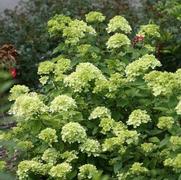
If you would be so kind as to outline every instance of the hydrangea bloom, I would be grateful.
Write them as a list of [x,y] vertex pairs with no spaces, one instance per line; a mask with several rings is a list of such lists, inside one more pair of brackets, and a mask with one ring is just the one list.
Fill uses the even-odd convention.
[[112,18],[109,22],[107,30],[109,34],[111,32],[119,31],[119,30],[125,33],[130,33],[132,29],[128,22],[124,17],[120,16],[116,16]]
[[112,130],[113,126],[114,128],[115,121],[113,119],[109,118],[102,118],[100,122],[99,127],[103,128],[102,129],[101,131],[104,135],[105,134],[111,130]]
[[75,100],[72,98],[66,95],[58,95],[60,96],[55,97],[53,101],[51,102],[50,107],[50,111],[52,112],[56,112],[67,111],[75,109],[77,107],[76,104]]
[[58,156],[58,151],[57,153],[56,149],[52,148],[47,148],[49,149],[45,150],[42,156],[42,160],[48,163],[54,164],[55,163],[56,163]]
[[48,82],[49,78],[49,76],[41,76],[39,79],[40,83],[43,85],[44,85]]
[[135,109],[137,110],[135,110],[131,113],[127,122],[128,125],[133,125],[134,128],[136,128],[142,124],[145,123],[147,123],[152,120],[151,119],[150,117],[145,110]]
[[125,71],[128,79],[130,81],[134,81],[137,77],[142,76],[150,69],[155,69],[153,68],[161,66],[161,63],[156,59],[154,55],[149,55],[147,54],[137,60],[134,61],[127,66]]
[[87,136],[86,133],[85,129],[78,123],[74,122],[70,122],[63,126],[61,133],[62,137],[62,139],[64,142],[73,143],[77,142],[79,143],[84,142]]
[[64,153],[60,155],[60,158],[64,160],[66,160],[64,161],[69,163],[73,161],[74,160],[78,159],[77,153],[78,154],[76,151],[65,151]]
[[86,164],[80,167],[79,168],[78,178],[79,180],[88,179],[92,179],[94,176],[95,178],[98,173],[98,170],[97,169],[94,165],[90,164]]
[[170,142],[173,146],[171,147],[174,149],[181,148],[181,137],[179,136],[171,136],[170,138]]
[[20,141],[17,143],[17,147],[24,150],[29,150],[34,147],[33,143],[30,141]]
[[38,136],[39,138],[40,139],[44,141],[50,145],[50,147],[52,143],[57,142],[58,142],[57,138],[58,138],[56,134],[56,130],[51,128],[47,128],[43,130],[42,130]]
[[75,92],[81,92],[83,88],[89,87],[89,82],[93,81],[94,80],[105,79],[105,78],[102,74],[102,73],[97,67],[90,63],[81,63],[76,67],[76,71],[67,76],[64,80],[66,86],[70,86]]
[[120,48],[125,46],[129,46],[131,43],[129,39],[126,35],[119,33],[115,33],[115,34],[111,36],[108,40],[106,44],[108,49],[113,49]]
[[143,164],[144,163],[135,162],[130,169],[130,173],[136,175],[138,175],[143,174],[148,172],[148,169],[142,166]]
[[174,158],[169,158],[164,161],[164,165],[167,166],[169,166],[173,168],[173,170],[180,173],[181,171],[181,154],[176,154],[178,155]]
[[86,16],[86,22],[92,23],[95,22],[103,22],[105,20],[105,16],[101,13],[99,12],[94,11],[90,12],[84,16]]
[[144,152],[149,153],[153,151],[156,147],[156,145],[152,143],[144,143],[140,145],[142,146],[141,147]]
[[84,21],[78,20],[74,20],[68,23],[70,24],[65,28],[63,30],[63,36],[67,38],[66,39],[65,43],[75,45],[83,38],[87,35],[85,34],[96,35],[96,33],[93,27],[92,26],[88,26]]
[[4,170],[6,166],[6,162],[4,161],[0,161],[0,172]]
[[41,75],[47,75],[51,73],[52,71],[53,73],[54,67],[54,63],[50,61],[43,61],[45,62],[41,62],[39,65],[38,70],[38,74]]
[[63,30],[69,23],[70,21],[71,23],[71,18],[63,15],[55,15],[52,19],[48,21],[48,31],[51,36],[57,36],[57,34],[60,34]]
[[92,139],[88,139],[80,145],[80,150],[85,153],[89,156],[93,155],[94,156],[99,156],[100,151],[101,151],[100,147],[101,147],[99,142],[96,140]]
[[24,85],[15,85],[11,88],[10,93],[9,101],[10,99],[10,101],[15,100],[20,96],[24,94],[26,94],[30,91],[29,88]]
[[99,106],[95,108],[91,113],[89,117],[89,120],[100,118],[111,118],[111,114],[110,110],[105,107],[101,106]]
[[50,170],[49,175],[50,173],[50,176],[57,179],[57,178],[59,179],[61,178],[62,180],[66,180],[66,178],[67,174],[71,172],[72,167],[69,163],[63,162],[65,163],[62,163],[52,167]]
[[18,97],[10,110],[10,114],[11,113],[18,117],[24,117],[25,120],[28,119],[34,115],[37,115],[47,111],[47,108],[45,104],[44,104],[36,93],[32,93],[28,94],[22,95]]
[[159,26],[155,24],[149,24],[147,25],[142,25],[140,28],[140,32],[139,30],[138,34],[150,37],[154,37],[159,38],[160,36],[159,30]]
[[40,174],[43,175],[47,174],[47,172],[49,168],[49,166],[33,160],[27,161],[29,160],[25,160],[25,161],[20,162],[18,166],[17,174],[19,178],[19,180],[23,180],[28,178],[30,172],[32,172],[36,174]]
[[157,126],[159,129],[168,129],[172,128],[172,126],[174,123],[174,119],[171,117],[169,117],[163,116],[159,118]]
[[149,88],[153,91],[153,95],[156,96],[162,95],[163,96],[167,96],[172,95],[174,91],[178,89],[178,84],[175,78],[175,77],[174,73],[166,72],[152,71],[144,76],[145,81],[146,81]]

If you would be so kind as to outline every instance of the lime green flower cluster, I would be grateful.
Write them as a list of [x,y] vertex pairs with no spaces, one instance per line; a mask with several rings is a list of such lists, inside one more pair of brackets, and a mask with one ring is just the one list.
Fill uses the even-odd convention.
[[24,150],[29,150],[33,148],[34,146],[32,142],[30,141],[20,141],[17,143],[17,147]]
[[88,26],[84,21],[78,20],[74,20],[69,23],[69,24],[65,29],[64,27],[63,33],[63,37],[66,37],[65,43],[68,44],[76,45],[80,40],[86,36],[86,34],[89,34],[95,36],[96,34],[96,32],[92,26]]
[[77,142],[80,143],[84,142],[87,136],[85,129],[78,123],[74,122],[70,122],[63,126],[61,133],[62,137],[62,139],[64,142],[73,143]]
[[161,116],[163,117],[159,117],[157,127],[160,129],[171,129],[174,123],[174,121],[173,117]]
[[101,106],[99,106],[95,108],[91,113],[89,117],[89,120],[100,118],[110,118],[111,117],[111,113],[110,110],[105,107]]
[[105,79],[105,78],[102,73],[97,67],[90,63],[81,63],[76,67],[76,71],[72,73],[66,77],[65,77],[64,81],[65,85],[70,87],[76,92],[81,92],[84,88],[88,88],[90,86],[89,83],[90,82],[94,80],[95,81],[99,80],[100,79]]
[[47,107],[40,98],[38,94],[34,93],[28,93],[30,94],[25,94],[18,97],[13,105],[10,110],[10,113],[18,117],[24,117],[24,120],[26,120],[34,116],[38,115],[47,111]]
[[144,124],[150,122],[151,120],[150,116],[149,116],[145,110],[135,109],[137,110],[135,110],[131,113],[127,122],[128,125],[133,125],[134,128],[136,128],[140,126],[142,124]]
[[101,127],[102,128],[101,133],[105,134],[113,129],[115,122],[112,118],[102,118],[100,122],[99,127]]
[[57,162],[58,156],[58,151],[57,153],[56,149],[52,148],[47,148],[49,149],[45,150],[42,156],[42,160],[46,162],[46,163],[55,164]]
[[112,18],[109,22],[107,29],[108,33],[119,31],[121,31],[125,33],[129,33],[133,30],[132,29],[128,22],[124,17],[120,16],[116,16]]
[[67,16],[61,15],[55,15],[52,19],[48,21],[48,30],[50,35],[52,36],[56,36],[61,34],[63,30],[69,23],[70,21],[71,23],[71,18]]
[[155,24],[150,24],[146,25],[142,25],[140,28],[140,31],[137,33],[140,35],[142,35],[155,38],[159,38],[161,36],[159,30],[159,26],[158,26]]
[[161,63],[156,59],[154,55],[149,55],[147,54],[137,60],[134,61],[127,66],[125,72],[129,81],[133,81],[137,78],[141,76],[144,76],[148,71],[149,70],[155,69],[157,67],[161,66]]
[[101,13],[100,12],[92,11],[93,12],[89,12],[89,13],[85,15],[86,19],[86,22],[90,23],[103,22],[105,20],[105,16]]
[[181,172],[181,154],[176,154],[178,155],[174,158],[169,158],[164,161],[164,165],[167,166],[172,167],[174,171],[175,171],[179,173]]
[[106,44],[108,49],[115,49],[131,45],[131,42],[127,36],[123,34],[119,33],[115,33],[115,34],[111,36],[108,40]]
[[175,149],[181,148],[181,137],[179,136],[171,136],[170,139],[170,143],[173,145],[172,148]]
[[160,96],[158,95],[165,96],[169,96],[173,94],[175,92],[180,90],[180,85],[178,79],[178,74],[174,73],[166,72],[152,71],[144,76],[145,81],[146,81],[149,88],[153,91],[153,95],[156,96]]
[[148,169],[144,167],[143,168],[143,163],[135,162],[132,166],[129,171],[130,171],[131,174],[138,175],[143,174],[148,172]]
[[10,95],[9,100],[11,101],[15,100],[20,96],[26,94],[30,91],[29,88],[24,85],[15,85],[11,88],[10,93]]
[[80,180],[87,179],[91,179],[95,177],[98,173],[98,171],[96,167],[94,165],[90,164],[86,164],[80,167],[79,168],[78,179]]
[[41,62],[39,65],[38,70],[38,74],[41,75],[47,75],[51,73],[52,72],[53,72],[54,67],[54,63],[50,61],[43,61],[45,62]]
[[74,160],[78,159],[77,153],[78,154],[76,151],[66,151],[60,155],[60,158],[64,160],[66,160],[64,161],[69,163],[73,161]]
[[75,109],[77,107],[76,104],[75,100],[72,98],[66,95],[60,95],[56,97],[55,97],[51,103],[50,106],[50,111],[54,113],[63,111],[67,111]]
[[100,144],[97,140],[91,139],[86,139],[86,141],[81,144],[80,147],[81,152],[83,152],[87,154],[89,156],[93,155],[93,156],[97,157],[95,156],[99,156],[100,151],[101,153],[101,148]]
[[71,173],[72,167],[69,163],[64,162],[64,163],[59,164],[55,166],[54,166],[51,168],[49,173],[51,177],[55,178],[56,179],[60,179],[64,180],[68,179],[66,177],[68,173],[69,175],[70,171]]
[[181,100],[180,100],[175,109],[178,115],[181,115]]
[[19,180],[23,180],[27,179],[30,173],[35,173],[35,174],[37,173],[42,175],[46,175],[49,169],[49,165],[45,164],[42,163],[37,161],[31,160],[30,161],[26,160],[21,162],[20,162],[18,166],[17,174],[19,178]]
[[58,142],[57,138],[56,131],[55,129],[47,128],[43,130],[42,130],[38,136],[39,138],[40,139],[47,143],[51,146],[52,146],[52,143]]
[[141,146],[142,150],[146,153],[149,153],[153,151],[156,147],[156,145],[152,143],[145,143],[141,144]]

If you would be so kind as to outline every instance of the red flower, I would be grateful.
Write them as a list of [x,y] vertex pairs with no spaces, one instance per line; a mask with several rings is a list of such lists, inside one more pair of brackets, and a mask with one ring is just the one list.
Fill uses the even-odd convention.
[[12,77],[15,78],[16,78],[17,74],[17,72],[16,68],[12,68],[9,70]]
[[140,35],[138,33],[133,39],[132,41],[133,47],[136,43],[144,41],[144,35]]

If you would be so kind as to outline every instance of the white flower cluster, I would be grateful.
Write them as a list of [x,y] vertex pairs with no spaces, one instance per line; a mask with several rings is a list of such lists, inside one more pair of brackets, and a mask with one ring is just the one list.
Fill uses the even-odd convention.
[[99,106],[95,108],[91,113],[89,117],[89,120],[100,118],[111,118],[111,114],[110,110],[103,106]]
[[50,107],[50,111],[54,113],[63,111],[67,111],[75,109],[77,107],[76,104],[75,100],[72,98],[66,95],[60,95],[56,97],[55,97],[53,101],[51,102]]
[[105,20],[105,16],[101,13],[99,12],[94,11],[90,12],[84,16],[86,16],[86,22],[92,23],[95,22],[103,22]]
[[9,100],[11,101],[15,100],[20,96],[26,94],[30,91],[28,87],[24,85],[15,85],[11,88],[10,93],[10,95]]
[[87,140],[80,145],[80,150],[85,153],[89,156],[93,155],[94,156],[99,156],[100,152],[101,152],[101,148],[100,144],[97,140],[91,139],[85,139]]
[[112,18],[109,22],[107,29],[108,33],[119,31],[119,30],[125,33],[130,33],[132,29],[131,28],[131,27],[128,22],[124,17],[120,16],[116,16]]
[[128,125],[133,125],[134,128],[136,128],[140,126],[140,125],[144,123],[147,123],[152,120],[151,119],[150,117],[145,110],[135,109],[137,110],[135,110],[131,113],[127,122]]
[[127,36],[123,34],[119,33],[115,33],[115,34],[111,36],[108,40],[106,44],[108,49],[114,49],[123,47],[128,46],[132,43],[131,42]]
[[18,117],[23,117],[25,120],[30,118],[35,115],[38,115],[47,111],[47,107],[40,98],[38,94],[34,93],[28,93],[30,94],[25,94],[18,97],[15,102],[12,106],[10,110],[10,113]]
[[146,71],[147,73],[150,68],[150,70],[155,68],[156,67],[162,66],[161,65],[160,61],[157,60],[154,55],[149,55],[147,54],[137,60],[134,61],[127,66],[125,72],[127,77],[129,81],[133,81],[137,79],[135,78],[145,75]]
[[65,77],[64,81],[65,85],[70,87],[76,92],[81,92],[84,88],[89,87],[89,82],[101,79],[105,79],[105,78],[102,73],[97,67],[90,63],[81,63],[76,67],[76,71],[72,73],[66,77]]
[[75,122],[70,122],[63,126],[61,133],[62,137],[62,139],[64,142],[73,143],[77,142],[80,143],[84,142],[87,136],[84,127],[82,127],[79,123]]

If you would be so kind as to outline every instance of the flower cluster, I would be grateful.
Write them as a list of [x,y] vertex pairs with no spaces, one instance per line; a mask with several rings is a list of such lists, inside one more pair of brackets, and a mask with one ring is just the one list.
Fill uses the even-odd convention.
[[159,117],[157,127],[160,129],[168,129],[172,128],[173,124],[174,124],[174,120],[173,117],[169,117],[163,116],[161,117]]
[[159,26],[158,26],[155,24],[150,24],[146,25],[142,25],[140,28],[140,31],[137,33],[140,35],[144,35],[145,36],[159,38],[161,36],[159,32]]
[[105,134],[111,130],[112,130],[113,126],[114,128],[115,121],[111,118],[102,118],[100,122],[99,127],[103,128],[102,129],[101,131],[104,135]]
[[10,110],[10,113],[18,117],[24,117],[25,120],[28,119],[34,115],[38,115],[47,111],[47,107],[46,106],[40,98],[38,94],[34,93],[29,93],[31,94],[25,94],[18,97],[13,105]]
[[65,142],[67,142],[71,144],[72,143],[78,142],[79,143],[84,142],[87,136],[86,133],[85,129],[78,123],[74,122],[70,122],[63,126],[61,133],[62,137],[62,140]]
[[66,77],[65,77],[64,81],[65,85],[70,87],[76,92],[80,92],[84,89],[83,88],[89,87],[89,82],[93,81],[94,80],[105,79],[105,78],[102,73],[97,67],[90,63],[81,63],[76,67],[76,71],[72,73]]
[[97,169],[94,165],[90,164],[86,164],[84,165],[80,167],[79,166],[79,170],[78,179],[80,180],[87,179],[91,179],[95,177],[96,177],[97,173],[98,175],[98,170]]
[[164,165],[167,166],[172,167],[174,171],[175,171],[180,173],[181,171],[181,154],[176,154],[178,155],[174,158],[169,158],[164,161]]
[[55,163],[56,163],[58,156],[58,151],[57,153],[56,149],[52,148],[47,148],[49,149],[45,150],[42,156],[42,160],[48,163],[54,164]]
[[62,178],[60,179],[65,180],[67,175],[71,172],[72,166],[68,163],[64,162],[64,163],[59,164],[55,166],[54,166],[51,168],[49,173],[51,177],[58,179]]
[[40,139],[44,141],[50,145],[50,147],[52,143],[57,142],[58,142],[57,138],[56,131],[55,129],[47,128],[43,130],[42,130],[38,136],[39,138]]
[[80,150],[85,153],[89,156],[93,155],[94,156],[99,156],[100,150],[101,152],[100,143],[96,140],[92,139],[88,139],[80,145]]
[[89,117],[89,120],[100,118],[110,118],[111,117],[111,113],[110,110],[105,107],[101,106],[99,106],[95,108],[91,113]]
[[175,109],[178,115],[181,115],[181,100],[180,100]]
[[56,112],[67,111],[75,109],[77,107],[76,104],[76,103],[74,99],[66,95],[60,95],[56,97],[55,97],[53,101],[51,102],[50,107],[50,111],[54,113]]
[[10,93],[10,95],[9,100],[11,101],[15,100],[20,96],[26,94],[30,91],[29,88],[24,85],[15,85],[11,88]]
[[114,49],[123,47],[128,46],[132,43],[131,42],[127,36],[123,34],[119,33],[115,33],[115,34],[111,36],[108,40],[106,44],[108,49]]
[[156,59],[154,55],[149,55],[147,54],[137,60],[134,61],[127,66],[125,71],[128,79],[130,81],[134,81],[137,77],[145,75],[145,74],[148,70],[155,69],[153,68],[161,66],[161,63]]
[[65,43],[75,45],[83,38],[87,35],[85,34],[96,35],[96,33],[93,27],[92,26],[88,26],[84,21],[78,20],[74,20],[70,22],[69,23],[67,27],[63,29],[63,37],[66,37]]
[[38,74],[41,75],[49,75],[52,71],[53,73],[54,67],[54,63],[50,61],[43,61],[45,62],[41,62],[39,65],[38,70]]
[[4,161],[0,161],[0,172],[4,170],[6,166],[6,162]]
[[152,143],[144,143],[140,145],[142,146],[141,147],[144,152],[149,153],[153,151],[156,147],[156,145]]
[[107,29],[108,33],[119,31],[121,31],[125,33],[130,33],[132,29],[128,22],[124,17],[120,16],[116,16],[112,18],[109,22]]
[[78,159],[77,152],[75,151],[65,151],[64,153],[60,155],[60,158],[64,160],[66,160],[64,161],[69,163],[76,159]]
[[134,128],[136,128],[140,126],[140,125],[144,123],[147,123],[152,120],[151,119],[150,117],[145,110],[135,109],[137,110],[135,110],[131,113],[127,122],[128,125],[133,125]]
[[101,13],[99,12],[94,11],[90,12],[84,16],[86,16],[86,22],[90,23],[99,22],[103,22],[105,20],[105,16]]
[[23,180],[28,178],[28,174],[32,172],[33,173],[38,174],[36,173],[43,175],[47,174],[49,167],[48,165],[40,163],[40,162],[32,160],[29,161],[27,160],[20,162],[18,166],[17,174],[19,178],[19,180]]
[[63,15],[55,15],[52,19],[48,21],[48,30],[50,35],[52,36],[56,36],[62,33],[63,29],[68,25],[71,20],[71,18]]
[[178,90],[179,87],[177,86],[179,85],[174,73],[168,72],[151,71],[151,72],[145,75],[144,78],[147,83],[148,87],[153,91],[153,95],[156,96],[162,95],[163,96],[169,96],[173,94],[174,92],[174,91]]
[[130,169],[130,173],[136,175],[140,175],[148,172],[148,169],[144,167],[143,168],[143,163],[135,162]]
[[170,139],[170,143],[173,145],[172,148],[173,149],[181,148],[181,137],[179,136],[171,136]]
[[33,143],[30,141],[21,141],[17,143],[17,147],[24,150],[29,150],[34,147]]

